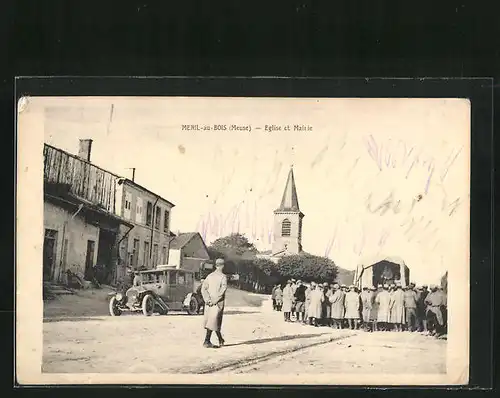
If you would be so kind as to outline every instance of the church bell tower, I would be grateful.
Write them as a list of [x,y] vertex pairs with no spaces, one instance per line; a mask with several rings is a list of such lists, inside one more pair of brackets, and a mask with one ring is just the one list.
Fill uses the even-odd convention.
[[272,256],[296,254],[302,253],[302,221],[304,214],[300,211],[293,170],[291,166],[288,176],[285,188],[280,205],[274,212],[274,236],[272,248]]

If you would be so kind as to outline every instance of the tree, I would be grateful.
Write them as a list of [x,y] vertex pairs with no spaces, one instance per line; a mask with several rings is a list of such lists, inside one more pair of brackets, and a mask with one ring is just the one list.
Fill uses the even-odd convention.
[[251,255],[255,255],[257,252],[257,250],[253,243],[250,243],[247,238],[243,234],[237,233],[233,233],[233,234],[223,237],[217,239],[209,246],[212,248],[219,251],[224,253],[233,252],[233,253],[241,256],[251,254]]
[[313,281],[328,282],[330,283],[334,281],[337,275],[338,271],[337,267],[333,261],[326,257],[317,256],[306,253],[302,254],[285,256],[280,259],[276,265],[276,271],[279,276],[280,282],[290,278],[301,279],[308,282]]

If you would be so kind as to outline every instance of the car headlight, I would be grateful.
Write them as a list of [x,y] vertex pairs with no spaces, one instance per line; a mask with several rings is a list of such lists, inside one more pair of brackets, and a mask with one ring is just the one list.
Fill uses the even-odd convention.
[[121,293],[117,293],[115,297],[116,297],[116,300],[121,301],[123,299],[123,295]]

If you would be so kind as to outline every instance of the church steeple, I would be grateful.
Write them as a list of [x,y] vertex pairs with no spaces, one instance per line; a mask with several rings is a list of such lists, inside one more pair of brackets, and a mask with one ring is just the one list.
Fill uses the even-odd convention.
[[297,254],[302,252],[302,220],[304,215],[300,210],[298,200],[297,190],[292,166],[289,172],[282,198],[279,208],[274,211],[274,236],[272,252],[276,255]]
[[289,172],[284,192],[282,198],[280,206],[276,211],[295,211],[300,212],[297,193],[294,176],[293,169],[293,165],[292,165]]

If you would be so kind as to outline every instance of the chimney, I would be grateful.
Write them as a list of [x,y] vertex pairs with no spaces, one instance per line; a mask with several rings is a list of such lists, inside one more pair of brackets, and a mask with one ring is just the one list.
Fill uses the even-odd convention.
[[80,139],[79,142],[79,148],[78,157],[79,157],[89,162],[90,162],[91,158],[91,148],[93,140],[91,139]]

